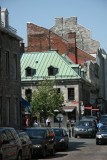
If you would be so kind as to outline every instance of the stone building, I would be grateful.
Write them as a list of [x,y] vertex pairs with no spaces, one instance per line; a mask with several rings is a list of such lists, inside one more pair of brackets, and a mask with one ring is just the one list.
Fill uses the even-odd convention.
[[16,34],[16,29],[10,26],[9,25],[8,10],[5,8],[0,8],[0,126],[9,126],[17,128],[20,128],[20,106],[21,90],[21,86],[20,67],[20,46],[19,44],[21,40],[23,39]]
[[54,87],[58,89],[58,91],[63,93],[64,97],[64,103],[63,110],[64,108],[66,114],[64,117],[64,122],[66,122],[67,118],[71,118],[73,115],[77,121],[81,116],[81,104],[87,105],[89,106],[90,99],[92,95],[91,94],[91,89],[93,88],[93,84],[92,84],[90,79],[86,75],[86,71],[78,64],[72,64],[71,60],[65,56],[60,54],[55,51],[49,51],[47,52],[28,52],[24,53],[21,57],[21,76],[22,92],[22,96],[23,98],[27,97],[27,94],[31,95],[33,91],[37,89],[39,82],[45,80],[43,79],[53,80],[55,81],[55,85]]
[[[64,52],[68,58],[69,57],[73,64],[79,64],[83,67],[85,67],[85,73],[88,79],[89,77],[90,81],[94,87],[92,87],[92,92],[87,94],[91,94],[90,99],[87,100],[91,102],[93,101],[93,98],[95,103],[98,96],[99,86],[99,77],[98,73],[99,68],[96,62],[96,60],[95,56],[99,47],[99,42],[92,40],[89,35],[90,35],[88,30],[85,28],[81,26],[84,32],[85,33],[81,33],[85,36],[80,37],[80,33],[79,29],[80,27],[79,25],[78,31],[70,28],[74,28],[70,26],[73,25],[77,25],[75,27],[77,30],[77,26],[78,26],[77,22],[77,18],[76,17],[69,19],[68,19],[65,24],[65,28],[63,25],[63,33],[62,31],[61,24],[57,23],[56,24],[58,25],[56,25],[49,30],[45,28],[38,26],[32,23],[27,23],[27,29],[28,47],[26,48],[26,52],[35,52],[39,51],[40,52],[56,50],[58,53],[64,55]],[[85,46],[83,47],[83,39],[84,39]],[[87,41],[87,50],[85,49],[84,48],[86,48],[86,43]],[[56,21],[61,23],[61,21],[57,19],[58,20]],[[85,94],[83,99],[86,99]],[[81,37],[82,39],[82,43],[81,42]],[[81,48],[81,43],[82,45],[82,47]],[[79,33],[79,37],[78,35]],[[92,47],[91,45],[92,43]]]
[[72,17],[63,19],[65,18],[62,17],[58,17],[60,18],[56,18],[55,23],[55,25],[49,30],[53,31],[53,32],[67,40],[69,39],[68,34],[70,32],[76,32],[76,44],[77,48],[78,48],[86,52],[87,53],[91,54],[96,53],[100,46],[100,43],[98,41],[94,40],[91,38],[91,34],[90,30],[89,30],[83,26],[79,24],[78,25],[77,18],[78,17]]

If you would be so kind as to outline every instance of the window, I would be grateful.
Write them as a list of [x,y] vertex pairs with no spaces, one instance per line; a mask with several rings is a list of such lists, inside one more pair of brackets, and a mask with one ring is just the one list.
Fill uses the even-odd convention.
[[9,76],[10,65],[9,64],[9,52],[8,51],[4,52],[6,53],[6,75]]
[[35,75],[36,73],[36,69],[30,68],[32,67],[28,67],[25,69],[26,75],[26,77]]
[[6,112],[7,122],[6,122],[8,126],[10,122],[10,98],[8,96],[7,101]]
[[74,100],[75,99],[74,96],[74,88],[68,88],[68,100]]
[[57,93],[60,93],[60,88],[57,88]]
[[14,67],[13,65],[14,69],[13,67],[14,70],[14,78],[17,79],[17,74],[18,70],[17,65],[17,56],[18,55],[14,54],[14,60],[13,58],[14,62],[13,61]]
[[26,89],[25,92],[25,94],[27,98],[28,102],[32,101],[31,100],[32,94],[32,90],[30,89]]
[[2,70],[1,65],[1,47],[0,50],[0,77],[1,75],[1,68]]
[[5,132],[9,141],[10,142],[11,142],[15,139],[14,138],[10,130],[6,129],[8,130],[5,130]]
[[14,120],[15,124],[18,124],[18,98],[15,98],[15,103],[14,114],[15,122]]
[[58,72],[58,68],[53,68],[55,67],[51,66],[48,68],[48,76],[53,76],[57,74]]
[[1,125],[2,115],[2,96],[0,96],[0,123]]

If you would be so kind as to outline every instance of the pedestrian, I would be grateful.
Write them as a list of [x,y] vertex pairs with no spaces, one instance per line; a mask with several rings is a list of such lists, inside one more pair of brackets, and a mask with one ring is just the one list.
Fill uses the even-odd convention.
[[46,120],[46,126],[50,127],[51,119],[48,117]]
[[103,125],[100,121],[100,119],[97,125],[97,128],[100,129],[102,125],[103,127]]
[[35,120],[33,125],[34,127],[38,127],[39,126],[36,120]]
[[68,133],[69,133],[69,137],[71,137],[71,125],[69,119],[68,119],[66,124]]
[[29,119],[27,114],[26,117],[26,127],[29,127]]

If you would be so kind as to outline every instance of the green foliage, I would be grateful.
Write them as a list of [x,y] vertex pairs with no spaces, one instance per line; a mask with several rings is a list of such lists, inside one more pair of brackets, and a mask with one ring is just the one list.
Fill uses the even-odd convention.
[[62,105],[62,104],[64,100],[63,94],[62,93],[58,93],[57,90],[57,88],[54,88],[54,83],[55,85],[54,81],[44,80],[46,81],[42,81],[39,85],[37,90],[32,93],[32,98],[31,102],[32,110],[32,114],[34,115],[38,113],[42,113],[41,115],[45,118],[50,115],[54,114],[54,110],[56,109],[59,110]]

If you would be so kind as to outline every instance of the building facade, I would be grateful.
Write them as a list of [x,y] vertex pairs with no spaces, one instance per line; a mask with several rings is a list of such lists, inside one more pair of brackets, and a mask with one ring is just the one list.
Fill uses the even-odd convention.
[[66,114],[63,122],[65,123],[67,119],[72,117],[73,115],[75,118],[77,122],[81,117],[81,107],[82,101],[85,105],[89,105],[90,97],[90,91],[92,87],[92,86],[89,79],[87,77],[86,79],[86,74],[79,64],[72,64],[71,61],[66,58],[55,51],[50,51],[48,52],[28,52],[23,54],[21,58],[21,75],[22,97],[24,98],[32,94],[33,91],[37,89],[39,82],[42,81],[46,79],[55,81],[55,85],[54,87],[58,89],[58,91],[63,93],[64,97],[64,99],[63,108]]
[[20,68],[20,48],[19,44],[22,39],[16,34],[16,30],[13,27],[9,26],[8,11],[6,8],[0,8],[0,126],[9,126],[17,128],[20,128],[20,105],[21,91],[21,87]]

